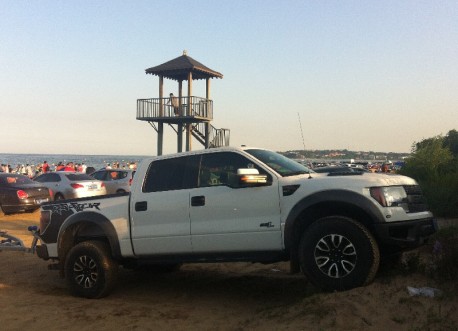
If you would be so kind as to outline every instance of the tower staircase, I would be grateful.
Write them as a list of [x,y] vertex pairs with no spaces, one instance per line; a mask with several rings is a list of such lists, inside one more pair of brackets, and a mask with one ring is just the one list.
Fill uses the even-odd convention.
[[[219,129],[215,128],[213,125],[209,124],[210,127],[208,140],[209,142],[209,148],[229,146],[230,138],[230,129],[223,128]],[[192,134],[195,139],[204,146],[206,146],[205,123],[201,122],[197,123],[193,123],[192,125],[193,131],[192,129]]]

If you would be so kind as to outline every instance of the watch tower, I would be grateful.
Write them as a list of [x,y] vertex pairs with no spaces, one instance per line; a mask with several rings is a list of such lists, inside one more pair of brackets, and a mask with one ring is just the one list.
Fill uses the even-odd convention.
[[[158,135],[157,144],[157,155],[163,155],[164,125],[169,125],[177,134],[177,152],[183,152],[183,132],[185,136],[185,147],[186,151],[192,150],[192,136],[206,148],[225,146],[229,145],[230,129],[217,129],[210,124],[213,119],[213,102],[210,98],[210,78],[223,78],[222,74],[211,69],[190,57],[184,50],[183,55],[160,65],[145,70],[147,74],[159,76],[159,97],[150,99],[137,99],[137,120],[146,121],[154,128]],[[193,96],[193,80],[206,80],[206,97]],[[178,84],[178,95],[164,95],[164,79],[175,80]],[[187,82],[186,96],[183,92],[183,81]]]

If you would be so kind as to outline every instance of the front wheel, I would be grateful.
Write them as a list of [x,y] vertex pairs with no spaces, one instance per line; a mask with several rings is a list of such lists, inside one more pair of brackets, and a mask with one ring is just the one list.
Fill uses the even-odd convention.
[[100,298],[106,296],[114,286],[116,281],[118,266],[116,262],[111,258],[110,251],[106,243],[99,241],[86,241],[78,244],[72,248],[69,252],[65,262],[65,274],[67,285],[72,295],[87,298]]
[[361,224],[347,217],[333,216],[321,218],[308,227],[303,234],[299,246],[299,257],[302,271],[312,284],[324,290],[331,291],[342,291],[368,284],[373,280],[380,264],[380,254],[378,246],[372,234]]

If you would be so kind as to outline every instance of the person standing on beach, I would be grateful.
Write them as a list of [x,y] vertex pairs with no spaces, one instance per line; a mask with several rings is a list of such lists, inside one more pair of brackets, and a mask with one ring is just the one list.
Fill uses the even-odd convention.
[[32,165],[27,164],[26,167],[26,175],[30,178],[32,178],[34,175],[34,170]]
[[42,173],[46,173],[50,171],[50,168],[47,162],[48,161],[44,161],[42,167]]
[[68,162],[64,168],[63,171],[75,171],[75,168],[73,162]]
[[59,161],[56,167],[56,171],[61,171],[66,167],[61,163],[63,162]]

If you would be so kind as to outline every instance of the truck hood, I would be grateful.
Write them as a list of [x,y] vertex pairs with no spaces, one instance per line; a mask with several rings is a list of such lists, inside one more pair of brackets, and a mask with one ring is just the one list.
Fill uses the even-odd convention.
[[385,186],[408,185],[418,185],[414,179],[405,176],[394,174],[385,174],[365,173],[361,175],[330,176],[326,175],[328,174],[315,173],[311,173],[311,174],[287,177],[280,178],[283,185],[289,185],[298,184],[311,185],[315,186],[319,183],[324,188],[341,188],[372,187]]

